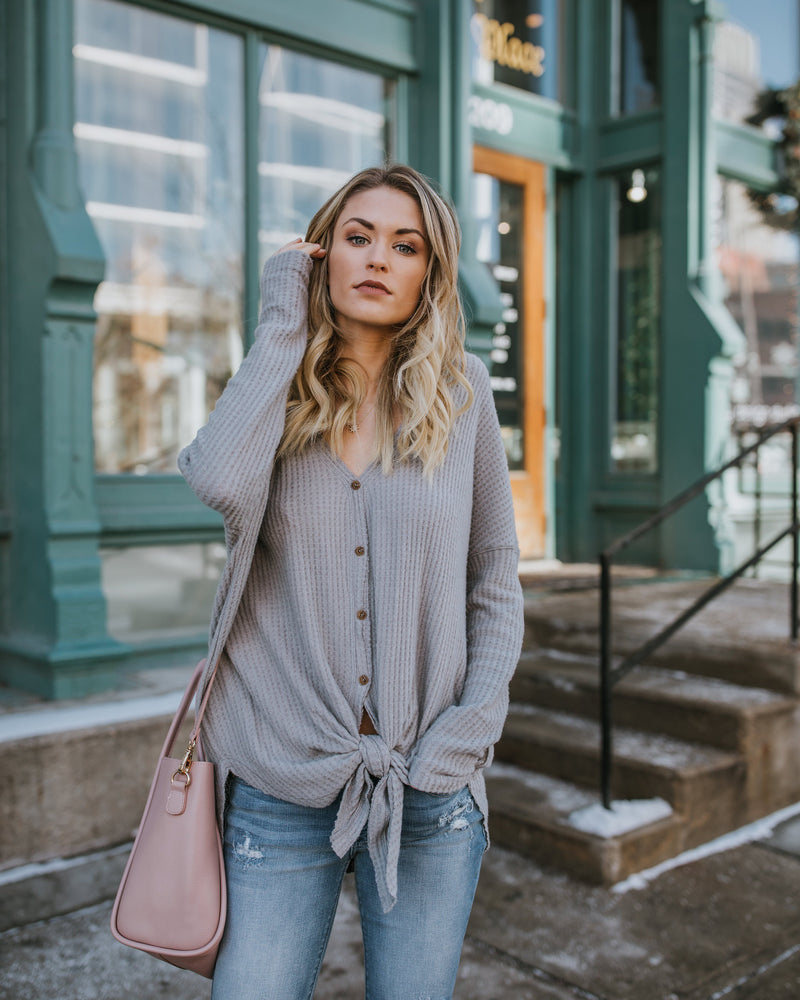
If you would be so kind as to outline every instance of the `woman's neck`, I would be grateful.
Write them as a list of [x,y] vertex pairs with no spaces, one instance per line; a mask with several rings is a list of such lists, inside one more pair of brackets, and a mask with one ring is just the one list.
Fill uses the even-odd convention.
[[390,344],[384,334],[372,336],[367,335],[353,338],[344,335],[341,352],[341,356],[349,359],[358,364],[365,374],[367,384],[366,401],[372,401],[377,394],[378,385],[390,352]]

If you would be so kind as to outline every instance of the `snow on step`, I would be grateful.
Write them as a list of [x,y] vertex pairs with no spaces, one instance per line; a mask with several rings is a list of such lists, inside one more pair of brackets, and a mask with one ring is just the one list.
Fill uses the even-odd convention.
[[[742,685],[723,680],[665,668],[645,667],[633,671],[616,687],[619,692],[642,692],[663,693],[670,701],[688,701],[706,703],[712,706],[725,706],[736,708],[785,705],[788,701],[787,696],[767,689]],[[575,691],[584,688],[596,688],[600,682],[596,658],[564,653],[558,650],[543,649],[523,656],[521,663],[521,672],[560,690]]]
[[[648,733],[617,726],[614,730],[614,756],[618,760],[644,761],[651,765],[671,770],[700,767],[726,763],[735,759],[730,753],[706,746],[686,742],[667,735]],[[509,735],[522,736],[517,726],[525,726],[526,721],[531,725],[531,738],[549,741],[548,737],[583,750],[597,750],[599,746],[600,728],[593,720],[532,705],[513,703],[510,708],[507,726]]]
[[[494,787],[515,788],[517,805],[527,804],[542,815],[568,825],[575,829],[605,839],[627,833],[673,815],[670,805],[661,798],[642,800],[619,800],[612,802],[612,809],[607,811],[598,800],[596,792],[553,777],[508,764],[494,762],[487,772],[487,782],[490,798]],[[531,793],[528,798],[525,792]]]

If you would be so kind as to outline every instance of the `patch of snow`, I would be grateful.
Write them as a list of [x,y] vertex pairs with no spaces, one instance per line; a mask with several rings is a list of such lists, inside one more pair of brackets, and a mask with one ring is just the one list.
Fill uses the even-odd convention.
[[569,824],[579,830],[604,838],[613,837],[650,824],[671,815],[673,810],[666,801],[659,797],[645,800],[621,800],[612,802],[610,809],[606,809],[601,803],[596,803],[573,812],[568,817]]
[[665,872],[715,854],[727,851],[747,843],[764,839],[772,834],[775,827],[786,820],[800,814],[800,801],[770,815],[674,857],[643,871],[632,875],[612,887],[611,891],[615,893],[624,893],[630,890],[645,888],[649,883]]
[[491,782],[496,779],[512,779],[544,800],[558,813],[567,813],[596,802],[596,793],[567,782],[505,763],[494,762],[487,771],[487,782],[491,787]]
[[177,691],[167,694],[59,708],[39,709],[31,712],[23,711],[0,716],[0,743],[50,734],[110,725],[165,715],[174,715],[180,703],[184,691]]

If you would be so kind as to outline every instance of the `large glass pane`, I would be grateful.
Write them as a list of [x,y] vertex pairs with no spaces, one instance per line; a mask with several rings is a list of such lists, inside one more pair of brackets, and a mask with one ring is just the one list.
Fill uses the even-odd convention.
[[523,186],[506,182],[485,174],[474,174],[473,179],[473,209],[478,228],[477,258],[486,264],[499,286],[504,306],[503,321],[495,327],[490,369],[491,382],[510,469],[523,469],[525,456],[524,423],[523,370],[523,203],[524,191]]
[[243,224],[243,44],[238,36],[113,0],[75,0],[76,141],[83,194],[106,255],[106,273],[94,299],[98,318],[95,348],[94,415],[96,469],[104,473],[174,473],[176,454],[202,424],[242,356]]
[[259,243],[262,261],[279,247],[305,231],[308,221],[329,195],[359,169],[382,164],[390,153],[388,124],[392,90],[390,82],[378,75],[271,45],[263,45],[260,54],[262,65],[259,89],[260,117],[259,137],[260,219]]
[[621,114],[630,114],[645,111],[658,105],[660,100],[660,62],[659,55],[660,33],[660,0],[618,0],[618,38],[616,50],[618,60],[615,77],[616,91],[613,110]]
[[226,556],[225,546],[221,543],[126,547],[101,550],[103,589],[107,604],[109,634],[120,641],[131,643],[180,638],[192,638],[206,633],[216,589]]
[[[764,105],[764,99],[770,89],[781,90],[796,82],[800,68],[800,9],[797,0],[772,0],[767,4],[754,3],[750,0],[724,0],[722,6],[724,20],[715,26],[714,61],[714,112],[717,116],[738,122],[745,122]],[[771,115],[763,123],[769,133],[779,130],[779,123]]]
[[616,181],[616,196],[616,332],[613,425],[611,449],[612,467],[619,472],[655,473],[658,466],[658,388],[661,312],[660,296],[661,286],[661,213],[658,171],[638,169]]
[[[721,178],[719,185],[717,259],[724,285],[725,303],[744,334],[746,346],[738,360],[732,400],[734,424],[741,428],[759,427],[781,421],[797,411],[798,347],[798,289],[800,285],[800,239],[796,231],[782,229],[775,225],[772,215],[763,215],[742,183]],[[771,445],[772,449],[785,447],[786,442],[778,440]]]
[[564,25],[567,0],[474,0],[472,22],[472,76],[475,81],[486,84],[500,83],[566,103],[570,100],[565,60],[562,55],[565,37]]

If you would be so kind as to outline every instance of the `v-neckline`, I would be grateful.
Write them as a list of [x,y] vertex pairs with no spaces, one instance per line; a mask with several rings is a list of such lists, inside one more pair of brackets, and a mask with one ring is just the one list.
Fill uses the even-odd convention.
[[327,444],[323,446],[334,465],[346,476],[349,481],[361,481],[372,472],[379,460],[376,456],[360,473],[351,469],[341,456],[334,452],[332,448]]
[[[375,468],[381,464],[380,455],[373,458],[363,471],[358,473],[351,469],[341,456],[332,449],[329,444],[322,443],[333,464],[345,474],[350,482],[355,481],[363,481],[365,477],[371,474]],[[393,442],[395,449],[401,428],[400,426],[394,431]]]

